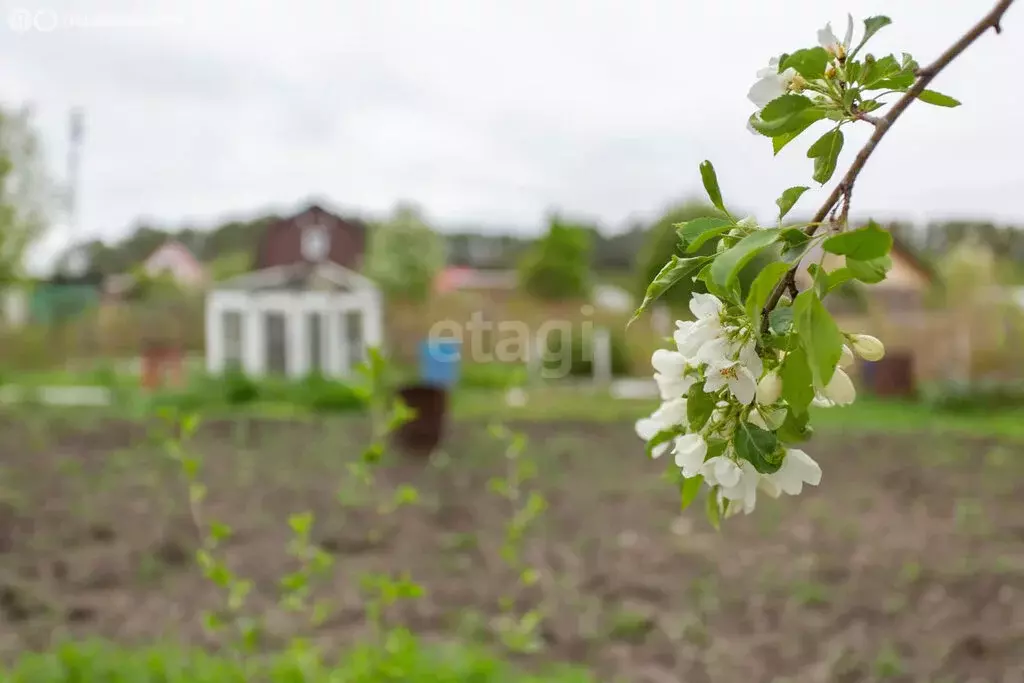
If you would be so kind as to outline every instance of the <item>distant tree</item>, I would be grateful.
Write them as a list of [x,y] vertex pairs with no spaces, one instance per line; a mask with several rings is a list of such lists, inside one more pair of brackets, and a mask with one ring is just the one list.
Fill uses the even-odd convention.
[[[715,208],[698,201],[687,201],[669,209],[647,232],[646,243],[638,254],[636,270],[636,293],[641,299],[648,285],[678,249],[677,225],[701,217],[721,215]],[[685,311],[693,292],[706,292],[703,283],[683,281],[668,290],[661,300],[672,309],[679,312]],[[745,289],[768,260],[767,254],[754,259],[740,272],[740,285]],[[696,254],[712,254],[717,247],[718,239],[710,240],[698,250]]]
[[399,203],[390,218],[370,228],[365,271],[387,295],[400,299],[414,301],[425,299],[432,289],[435,277],[445,264],[445,244],[441,236],[433,230],[424,218],[419,208],[409,203]]
[[549,300],[562,300],[583,298],[589,296],[591,284],[591,270],[590,265],[593,228],[574,224],[565,221],[557,215],[551,215],[547,234],[536,242],[523,258],[520,267],[520,282],[524,290],[534,297]]
[[29,109],[13,110],[0,108],[0,283],[10,281],[23,275],[26,255],[31,246],[43,236],[48,226],[48,213],[53,195],[53,188],[47,175],[42,154]]

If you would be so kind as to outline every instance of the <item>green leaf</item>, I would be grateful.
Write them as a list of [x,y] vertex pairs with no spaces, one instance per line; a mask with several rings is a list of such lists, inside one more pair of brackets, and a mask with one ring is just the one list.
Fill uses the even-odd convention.
[[782,396],[788,404],[792,413],[799,416],[805,414],[807,409],[814,397],[813,378],[806,352],[802,346],[798,346],[793,350],[789,352],[784,359],[780,369],[780,375],[783,389]]
[[702,217],[679,224],[677,228],[677,234],[682,244],[688,247],[687,251],[692,252],[701,247],[704,243],[734,226],[734,222],[726,219],[714,217]]
[[878,59],[872,59],[869,54],[864,63],[861,75],[861,82],[864,89],[876,89],[884,87],[881,83],[890,78],[900,73],[903,68],[893,55],[888,55]]
[[810,99],[805,96],[796,94],[784,94],[771,101],[761,110],[760,115],[762,122],[769,123],[781,119],[787,118],[806,109],[813,107],[814,103]]
[[719,186],[716,173],[710,161],[706,160],[700,164],[700,172],[705,189],[713,205],[720,210],[726,213]]
[[822,78],[827,68],[830,58],[828,52],[821,47],[800,49],[786,57],[784,61],[780,62],[779,68],[781,72],[788,68],[793,68],[806,79],[810,80]]
[[678,281],[696,271],[707,261],[710,257],[701,257],[683,258],[673,255],[669,261],[662,269],[648,287],[643,301],[627,325],[632,323],[666,291]]
[[786,272],[790,269],[790,265],[784,262],[774,261],[764,267],[751,284],[745,304],[747,315],[755,329],[759,329],[761,313],[763,308],[775,287]]
[[847,231],[828,237],[822,244],[823,250],[833,254],[842,255],[855,260],[865,261],[882,257],[888,254],[893,244],[892,235],[887,231],[882,229],[876,223],[872,222],[865,227],[851,231]]
[[823,387],[830,381],[840,358],[844,337],[833,319],[823,305],[816,291],[812,289],[799,294],[794,301],[794,325],[807,355],[814,380],[816,386]]
[[813,102],[804,96],[792,94],[782,96],[771,102],[759,113],[752,114],[749,120],[751,127],[760,134],[773,138],[805,129],[815,121],[823,117],[825,113],[813,107]]
[[874,34],[886,26],[890,25],[893,22],[888,17],[879,15],[870,17],[864,20],[865,32],[860,42],[848,55],[847,59],[852,59]]
[[720,530],[721,520],[721,512],[718,503],[718,495],[719,487],[716,486],[709,489],[705,505],[707,517],[709,522],[715,530]]
[[921,101],[930,104],[943,107],[956,107],[961,105],[961,102],[947,95],[931,90],[923,90],[917,98]]
[[739,241],[735,246],[720,254],[714,259],[711,270],[711,276],[714,282],[723,287],[727,287],[735,281],[741,269],[761,251],[777,241],[780,235],[779,229],[760,229]]
[[879,258],[864,261],[846,257],[846,267],[850,272],[853,277],[862,282],[869,284],[875,284],[884,280],[888,271],[892,266],[892,261],[890,256],[887,255]]
[[842,131],[838,127],[826,133],[811,146],[807,153],[808,158],[814,159],[814,170],[812,178],[823,185],[828,182],[834,173],[837,165],[839,156],[843,146],[844,138]]
[[695,386],[690,391],[687,397],[687,418],[691,432],[696,432],[703,428],[709,419],[715,407],[715,396],[706,393]]
[[805,231],[795,228],[784,228],[781,233],[781,239],[784,243],[781,258],[789,263],[793,263],[799,260],[804,254],[810,242],[811,238],[807,235]]
[[783,459],[779,447],[778,439],[774,433],[763,429],[743,420],[739,424],[735,434],[735,448],[738,455],[745,460],[751,463],[757,471],[763,474],[772,474],[780,469]]
[[793,320],[793,310],[791,306],[781,306],[774,309],[769,316],[769,329],[773,334],[782,335],[788,334],[792,326]]
[[686,510],[692,503],[695,499],[700,489],[703,482],[703,478],[700,474],[693,477],[686,478],[681,487],[681,510]]
[[823,298],[827,292],[827,280],[828,276],[826,271],[825,271],[817,264],[812,263],[807,266],[808,272],[812,278],[812,283],[819,296]]
[[825,292],[830,292],[840,285],[854,278],[851,270],[847,267],[842,267],[824,274]]
[[792,410],[788,411],[784,422],[776,433],[781,442],[791,444],[795,444],[803,442],[810,438],[813,431],[809,424],[810,417],[805,407],[803,411],[798,414],[794,413]]
[[785,217],[804,193],[810,188],[806,186],[795,186],[786,189],[776,201],[780,211],[779,216],[779,220]]
[[826,112],[821,109],[816,108],[804,110],[794,116],[794,120],[787,125],[788,131],[784,133],[765,133],[758,129],[758,122],[752,119],[751,124],[758,132],[772,137],[773,147],[773,152],[776,156],[786,145],[797,137],[812,125],[826,117]]

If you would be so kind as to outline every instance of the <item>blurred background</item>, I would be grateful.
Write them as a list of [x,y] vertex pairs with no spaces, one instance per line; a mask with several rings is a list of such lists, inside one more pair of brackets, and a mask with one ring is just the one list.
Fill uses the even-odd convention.
[[[508,419],[539,440],[555,519],[541,540],[542,604],[565,574],[579,603],[552,605],[533,654],[639,680],[902,680],[1021,680],[1024,637],[1024,603],[1019,447],[1024,421],[1024,142],[1019,127],[1019,66],[1024,60],[1024,14],[1011,7],[1001,35],[987,34],[939,76],[934,87],[964,102],[956,109],[913,105],[879,147],[857,183],[850,223],[878,222],[895,236],[892,274],[878,287],[843,286],[827,303],[844,331],[874,334],[887,344],[887,358],[854,368],[861,405],[828,414],[808,450],[820,448],[832,509],[818,493],[736,524],[751,550],[733,566],[728,542],[686,521],[680,536],[672,487],[645,470],[632,423],[656,404],[649,357],[688,310],[689,288],[680,285],[632,327],[625,328],[649,281],[676,249],[675,224],[716,212],[705,203],[697,166],[712,159],[731,213],[774,225],[781,190],[808,181],[812,164],[798,144],[773,157],[769,140],[747,132],[748,90],[770,56],[810,43],[827,20],[841,36],[847,20],[886,13],[894,22],[870,43],[875,54],[908,52],[927,64],[988,10],[990,2],[786,0],[782,2],[405,0],[266,2],[0,0],[0,377],[10,450],[33,432],[31,468],[67,447],[88,453],[141,447],[129,424],[161,407],[209,412],[229,421],[332,412],[333,447],[348,443],[369,399],[357,369],[373,346],[385,350],[394,387],[441,386],[445,397],[437,419],[453,429],[434,440],[450,460],[506,451],[500,444],[482,447],[482,423]],[[80,620],[6,614],[0,648],[15,655],[65,632],[128,642],[137,635],[123,606]],[[54,543],[11,522],[8,574],[42,589],[60,609],[107,594],[21,571],[53,561]],[[189,591],[141,574],[121,548],[102,562],[121,587],[161,614]],[[453,633],[445,614],[479,604],[462,595],[406,620],[415,632]],[[438,520],[439,557],[482,552],[463,538],[488,532]],[[594,480],[568,494],[557,476],[604,449],[608,461]],[[101,501],[95,512],[135,556],[155,553]],[[618,553],[650,553],[650,585],[631,584]],[[222,432],[207,437],[213,451],[288,449],[272,427],[261,446],[227,447]],[[807,192],[786,223],[806,220],[832,187]],[[54,492],[40,489],[10,519],[30,519]],[[616,520],[574,531],[572,507]],[[739,567],[765,569],[738,589],[720,583]],[[851,131],[839,167],[847,166],[871,130]],[[473,478],[447,490],[444,508],[481,509],[458,498]],[[171,535],[183,511],[171,505],[154,524]],[[94,410],[70,426],[52,427],[72,405]],[[774,651],[782,632],[820,646]],[[384,557],[415,531],[407,528],[368,555]],[[454,337],[461,343],[447,362],[431,343]],[[713,654],[735,640],[743,662]],[[89,508],[92,493],[61,491]],[[755,260],[742,275],[748,284],[764,263]],[[100,570],[76,554],[83,576]],[[9,486],[28,487],[25,471]]]

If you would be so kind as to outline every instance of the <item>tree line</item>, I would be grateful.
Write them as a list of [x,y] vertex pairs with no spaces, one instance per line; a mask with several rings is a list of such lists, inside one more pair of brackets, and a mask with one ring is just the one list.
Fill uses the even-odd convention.
[[[624,231],[611,232],[586,221],[575,221],[557,214],[548,215],[542,237],[468,229],[449,231],[428,223],[419,207],[401,202],[388,217],[369,222],[368,270],[397,292],[416,292],[443,264],[498,269],[518,269],[525,289],[541,297],[559,298],[581,295],[599,277],[614,273],[617,281],[639,292],[674,251],[676,223],[716,212],[713,206],[687,200],[668,209],[655,222],[635,222]],[[42,236],[52,216],[61,210],[61,197],[46,174],[30,111],[0,108],[0,281],[9,281],[22,271],[27,250]],[[66,271],[74,257],[83,257],[93,273],[103,276],[133,272],[151,253],[170,239],[183,243],[221,279],[251,269],[254,244],[258,243],[267,227],[282,216],[269,214],[230,220],[207,229],[194,226],[166,227],[140,224],[121,240],[109,241],[94,240],[69,246],[56,260],[56,272]],[[896,237],[925,261],[936,260],[966,239],[981,243],[995,252],[1001,280],[1024,283],[1024,229],[983,220],[954,220],[918,226],[897,222],[886,224]],[[680,298],[689,296],[678,288]]]

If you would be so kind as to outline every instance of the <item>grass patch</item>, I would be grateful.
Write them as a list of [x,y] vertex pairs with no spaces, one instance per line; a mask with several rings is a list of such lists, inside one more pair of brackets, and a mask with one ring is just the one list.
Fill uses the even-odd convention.
[[104,643],[69,643],[48,652],[25,654],[7,671],[0,670],[6,683],[382,683],[390,681],[401,683],[588,683],[594,680],[583,669],[557,667],[542,673],[528,674],[484,650],[460,646],[425,646],[407,631],[395,631],[382,647],[365,645],[354,648],[337,663],[324,662],[303,651],[290,651],[241,661],[235,657],[164,646],[130,649]]
[[[1011,409],[983,413],[951,414],[938,412],[926,404],[861,397],[851,406],[840,408],[812,409],[812,423],[816,429],[832,432],[847,431],[890,433],[945,432],[970,435],[1024,438],[1024,409]],[[528,400],[524,406],[513,407],[506,404],[504,392],[465,391],[453,395],[453,411],[456,419],[478,420],[499,417],[512,420],[554,422],[566,421],[629,422],[650,414],[658,405],[658,400],[628,400],[616,399],[603,392],[567,387],[546,387],[528,390]]]

